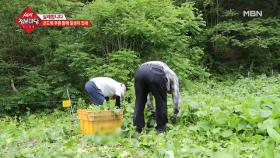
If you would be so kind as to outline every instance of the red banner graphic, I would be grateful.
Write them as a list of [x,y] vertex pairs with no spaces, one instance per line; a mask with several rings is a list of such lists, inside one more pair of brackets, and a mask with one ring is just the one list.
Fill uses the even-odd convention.
[[[37,13],[33,11],[30,7],[28,7],[23,10],[23,11],[16,19],[16,23],[26,32],[30,33],[34,31],[38,26],[46,27],[55,26],[60,27],[58,26],[67,27],[89,27],[91,26],[91,22],[88,20],[43,20],[39,17]],[[62,16],[59,18],[63,18],[62,15],[65,17],[64,14],[58,14],[56,15]],[[55,16],[56,14],[51,14],[51,16]],[[48,19],[52,19],[50,18],[48,17]],[[53,18],[54,19],[58,17]],[[46,13],[45,16],[47,15]]]

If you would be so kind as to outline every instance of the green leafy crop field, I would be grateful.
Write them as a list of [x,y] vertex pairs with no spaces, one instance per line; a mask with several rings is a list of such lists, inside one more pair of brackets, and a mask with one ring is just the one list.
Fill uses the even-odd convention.
[[[132,124],[133,109],[134,105],[131,103],[125,103],[125,112],[122,127],[118,132],[112,135],[83,136],[79,134],[79,122],[76,115],[72,116],[69,111],[56,111],[52,113],[28,114],[18,119],[8,116],[0,119],[0,157],[99,157],[177,157],[215,157],[219,158],[242,157],[265,157],[269,158],[280,157],[280,125],[280,75],[272,77],[261,76],[254,78],[245,78],[234,81],[228,81],[220,82],[211,80],[203,83],[199,82],[187,83],[188,89],[182,93],[181,110],[176,124],[168,124],[168,131],[164,134],[157,135],[154,128],[146,128],[141,135],[134,132]],[[169,102],[169,113],[171,116],[172,110],[171,99]],[[150,123],[152,120],[145,119]]]

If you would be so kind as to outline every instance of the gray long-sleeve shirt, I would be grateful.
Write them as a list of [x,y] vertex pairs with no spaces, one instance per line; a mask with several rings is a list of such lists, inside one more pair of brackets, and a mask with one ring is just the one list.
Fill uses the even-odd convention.
[[[167,80],[168,80],[167,85],[167,91],[172,94],[173,102],[174,108],[173,106],[173,111],[174,115],[177,115],[179,111],[180,96],[179,87],[179,81],[177,76],[175,72],[170,69],[166,64],[160,61],[151,61],[143,64],[141,65],[148,64],[153,64],[162,66],[164,70]],[[150,93],[149,93],[147,102],[150,110],[153,110],[152,98],[152,94]]]

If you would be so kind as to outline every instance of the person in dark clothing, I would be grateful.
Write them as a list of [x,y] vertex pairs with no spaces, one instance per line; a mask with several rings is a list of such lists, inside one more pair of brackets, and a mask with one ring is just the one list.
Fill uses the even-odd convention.
[[[168,91],[172,93],[174,105],[174,113],[172,117],[176,120],[177,115],[179,111],[179,84],[178,79],[176,75],[165,63],[158,61],[153,61],[142,64],[136,71],[135,74],[135,89],[136,97],[134,113],[134,123],[137,132],[141,133],[142,129],[145,125],[144,116],[144,110],[147,99],[148,93],[151,100],[152,94],[155,98],[156,105],[156,109],[155,116],[156,114],[157,132],[160,133],[165,132],[166,128],[166,125],[168,121],[167,110],[167,93]],[[149,107],[150,110],[153,107]]]

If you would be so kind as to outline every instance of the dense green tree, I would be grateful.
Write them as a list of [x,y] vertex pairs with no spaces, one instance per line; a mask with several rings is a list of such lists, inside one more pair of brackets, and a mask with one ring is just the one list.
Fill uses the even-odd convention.
[[[174,6],[172,1],[146,0],[129,1],[121,0],[110,1],[100,0],[90,2],[71,0],[64,0],[62,1],[29,1],[25,2],[15,1],[1,1],[3,10],[8,15],[0,14],[4,20],[1,23],[1,34],[3,35],[0,39],[3,46],[1,49],[1,74],[6,74],[1,76],[1,84],[4,88],[1,91],[4,102],[12,103],[13,107],[7,104],[1,110],[10,110],[23,109],[27,107],[34,109],[41,107],[54,107],[65,95],[66,88],[70,90],[73,100],[83,96],[84,92],[83,88],[86,81],[90,78],[96,76],[109,76],[126,83],[130,89],[132,85],[133,73],[139,64],[148,60],[162,60],[177,72],[182,82],[190,77],[194,78],[198,77],[200,78],[208,76],[200,62],[203,57],[203,50],[196,46],[196,42],[192,40],[194,36],[199,34],[205,24],[200,15],[195,15],[193,5],[190,3],[183,4],[179,7]],[[30,6],[35,11],[41,13],[64,13],[67,18],[78,19],[88,19],[92,21],[93,26],[88,28],[37,28],[32,34],[27,34],[15,24],[14,19],[26,6]]]
[[[266,73],[267,74],[272,74],[280,71],[280,61],[279,46],[280,38],[279,34],[280,32],[279,27],[280,23],[279,18],[280,14],[279,13],[280,4],[278,0],[260,1],[262,0],[252,1],[241,0],[235,1],[231,0],[227,1],[223,0],[191,0],[195,4],[194,6],[202,13],[207,25],[206,31],[197,38],[199,42],[200,47],[203,47],[205,52],[205,64],[211,71],[219,74],[240,73],[244,75],[255,73],[256,74]],[[262,17],[243,17],[243,11],[250,11],[248,10],[258,11],[262,11]],[[181,1],[174,1],[180,4]]]
[[[133,1],[125,0],[68,0],[54,1],[32,0],[28,1],[8,0],[1,0],[0,5],[0,75],[0,105],[3,105],[0,112],[24,110],[28,107],[32,109],[40,109],[40,107],[56,107],[61,99],[66,97],[65,90],[69,89],[72,99],[82,98],[87,99],[84,90],[84,84],[89,78],[97,76],[110,76],[127,84],[129,91],[128,95],[133,95],[132,91],[133,85],[133,75],[134,71],[140,63],[150,60],[163,60],[179,75],[181,88],[186,88],[189,79],[202,79],[209,76],[208,72],[219,74],[235,74],[248,75],[264,73],[269,74],[278,73],[280,68],[280,39],[279,2],[275,0],[254,2],[242,0],[237,1],[211,0],[137,0]],[[89,19],[93,24],[90,28],[76,27],[40,27],[30,34],[25,32],[15,24],[15,19],[26,6],[30,6],[33,10],[39,13],[64,13],[68,19]],[[263,11],[263,17],[248,18],[242,16],[242,11],[250,9]]]

